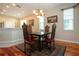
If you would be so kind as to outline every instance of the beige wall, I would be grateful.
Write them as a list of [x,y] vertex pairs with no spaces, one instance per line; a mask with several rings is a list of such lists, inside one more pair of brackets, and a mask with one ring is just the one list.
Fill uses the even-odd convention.
[[32,26],[33,32],[37,32],[39,30],[39,26],[38,21],[39,21],[36,16],[33,15],[31,16],[23,18],[28,21],[27,22],[29,25],[29,20],[35,19],[34,20],[34,26]]
[[16,20],[15,24],[15,28],[20,28],[20,20],[18,20],[20,19]]

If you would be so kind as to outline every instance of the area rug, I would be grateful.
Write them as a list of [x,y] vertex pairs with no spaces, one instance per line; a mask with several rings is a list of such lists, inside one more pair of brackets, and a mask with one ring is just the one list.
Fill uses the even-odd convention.
[[[48,49],[42,49],[42,51],[34,50],[35,51],[31,52],[31,56],[64,56],[64,55],[66,48],[65,46],[55,45],[55,49],[54,50],[52,46],[51,51]],[[24,52],[24,44],[23,43],[16,46],[16,47],[23,52]],[[27,46],[26,45],[26,47],[27,47]],[[28,54],[28,51],[27,52]]]

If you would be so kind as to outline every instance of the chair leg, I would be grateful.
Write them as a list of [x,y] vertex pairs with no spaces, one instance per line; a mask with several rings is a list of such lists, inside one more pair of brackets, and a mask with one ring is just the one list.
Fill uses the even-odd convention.
[[32,45],[30,45],[29,50],[29,54],[31,57],[32,53]]
[[24,52],[26,55],[26,44],[24,42]]
[[51,49],[52,46],[50,41],[50,46],[49,47],[51,52],[52,47]]
[[55,49],[55,40],[53,40],[53,49]]
[[28,54],[30,57],[31,53],[31,45],[30,48],[26,48],[26,43],[24,43],[24,52],[26,56]]

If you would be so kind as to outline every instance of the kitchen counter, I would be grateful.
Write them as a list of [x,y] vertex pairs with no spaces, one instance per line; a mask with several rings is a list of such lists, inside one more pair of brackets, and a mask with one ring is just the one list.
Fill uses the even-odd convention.
[[19,44],[23,42],[23,33],[21,28],[0,28],[0,47],[8,47],[14,45]]

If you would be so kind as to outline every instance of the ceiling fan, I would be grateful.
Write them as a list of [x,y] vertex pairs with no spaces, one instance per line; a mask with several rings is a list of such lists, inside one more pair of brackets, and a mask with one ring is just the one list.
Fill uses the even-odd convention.
[[16,3],[16,7],[21,8],[21,6],[17,4]]
[[17,4],[13,3],[12,2],[12,6],[14,6],[20,8],[21,8],[21,6]]
[[77,7],[79,4],[78,2],[77,4],[72,7]]

